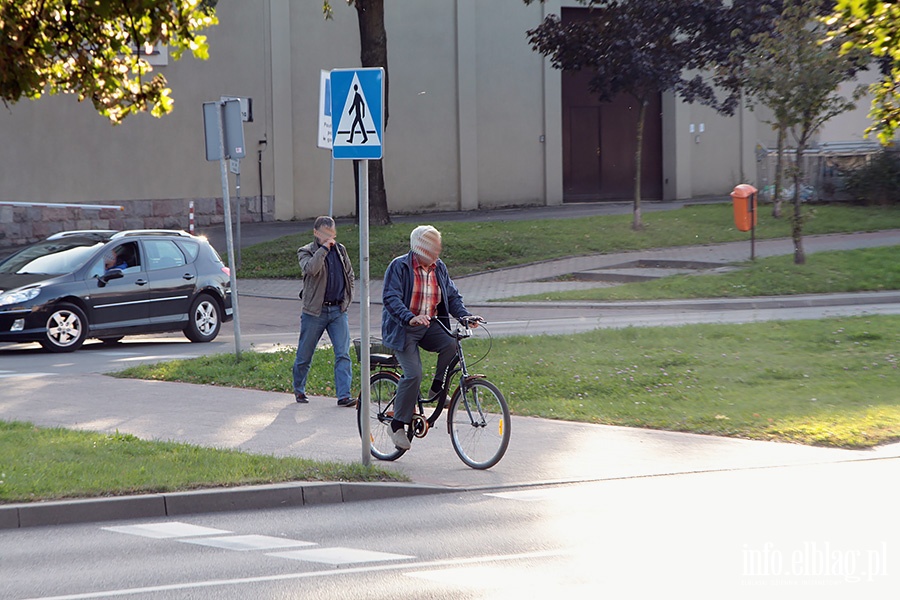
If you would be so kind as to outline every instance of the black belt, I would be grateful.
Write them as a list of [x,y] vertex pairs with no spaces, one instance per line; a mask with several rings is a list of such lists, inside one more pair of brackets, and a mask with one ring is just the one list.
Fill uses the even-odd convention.
[[342,300],[337,300],[335,301],[325,301],[323,302],[323,306],[338,306],[342,304]]

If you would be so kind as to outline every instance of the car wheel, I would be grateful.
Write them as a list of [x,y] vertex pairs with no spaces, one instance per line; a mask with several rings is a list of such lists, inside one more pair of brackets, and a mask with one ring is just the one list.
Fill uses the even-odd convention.
[[188,326],[183,330],[186,337],[193,342],[211,342],[217,335],[221,326],[220,309],[215,299],[207,294],[201,294],[196,298],[191,307]]
[[40,342],[43,348],[51,352],[72,352],[81,347],[86,337],[88,329],[87,318],[81,309],[74,305],[66,303],[61,303],[53,307],[47,320],[45,336]]

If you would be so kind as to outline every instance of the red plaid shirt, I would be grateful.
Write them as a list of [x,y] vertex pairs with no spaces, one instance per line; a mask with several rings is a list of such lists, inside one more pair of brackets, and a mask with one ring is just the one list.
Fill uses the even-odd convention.
[[437,280],[434,265],[425,268],[413,253],[413,269],[414,277],[412,295],[409,308],[414,315],[426,315],[433,318],[436,314],[437,306],[441,299],[441,292]]

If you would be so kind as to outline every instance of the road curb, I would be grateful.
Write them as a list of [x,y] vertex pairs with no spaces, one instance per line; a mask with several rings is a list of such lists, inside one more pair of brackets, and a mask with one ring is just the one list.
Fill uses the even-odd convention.
[[445,493],[459,490],[446,487],[404,483],[291,482],[279,484],[197,490],[180,492],[14,504],[0,506],[0,530],[121,520],[166,517],[205,513],[307,506]]
[[539,308],[558,308],[562,306],[570,308],[586,308],[616,310],[682,309],[687,310],[741,310],[843,306],[867,304],[893,304],[900,303],[900,291],[887,291],[883,292],[869,292],[791,296],[752,297],[740,298],[668,300],[662,301],[597,302],[579,301],[564,301],[508,302],[500,301],[467,303],[467,307],[518,308],[528,307]]

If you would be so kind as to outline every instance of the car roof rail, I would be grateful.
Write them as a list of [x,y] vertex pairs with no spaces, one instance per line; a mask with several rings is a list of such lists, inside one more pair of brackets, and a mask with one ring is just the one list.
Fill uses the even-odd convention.
[[156,235],[163,236],[169,236],[192,237],[189,233],[182,230],[143,229],[145,230],[130,230],[118,232],[113,235],[111,239],[118,239],[123,237],[138,236],[152,236]]
[[48,240],[55,240],[62,239],[66,237],[78,236],[101,237],[111,237],[118,232],[115,230],[73,230],[71,231],[65,231],[54,234],[46,238]]

